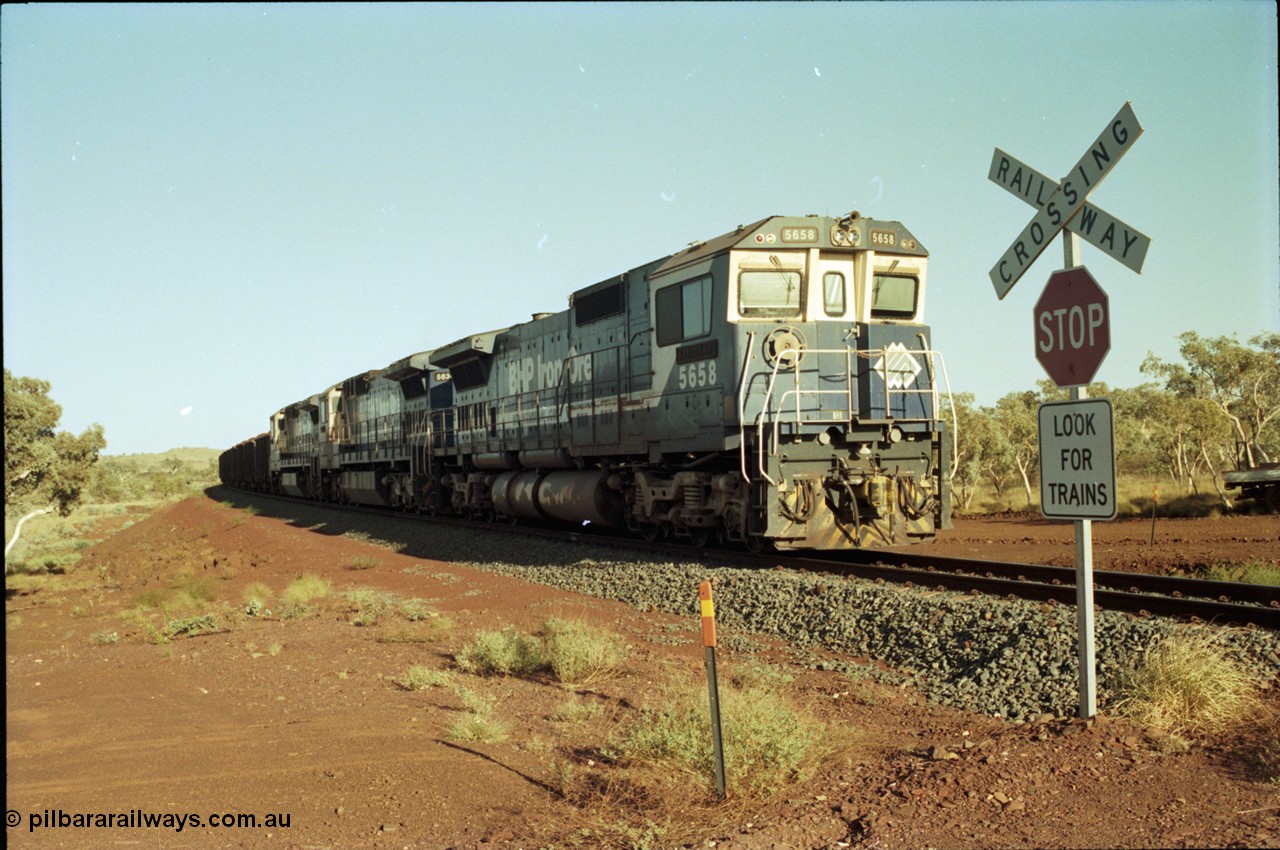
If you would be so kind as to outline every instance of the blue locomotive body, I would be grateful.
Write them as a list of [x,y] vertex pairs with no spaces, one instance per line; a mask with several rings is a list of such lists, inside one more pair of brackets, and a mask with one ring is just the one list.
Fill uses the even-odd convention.
[[[341,385],[273,417],[272,474],[283,492],[493,518],[589,522],[632,530],[644,536],[677,535],[702,543],[717,539],[761,547],[828,549],[885,546],[927,540],[949,523],[948,440],[937,402],[941,363],[923,319],[928,254],[900,223],[860,218],[856,213],[842,218],[770,217],[572,293],[569,309],[514,326],[474,334]],[[326,445],[344,440],[342,416],[359,407],[377,435],[358,456],[348,450],[326,455]],[[314,461],[309,492],[298,484],[294,447],[306,443]],[[360,401],[379,390],[381,402]]]

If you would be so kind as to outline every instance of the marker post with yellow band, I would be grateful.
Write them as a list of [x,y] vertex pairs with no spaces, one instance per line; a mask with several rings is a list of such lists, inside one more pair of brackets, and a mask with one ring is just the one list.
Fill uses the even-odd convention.
[[713,603],[710,580],[704,580],[698,586],[703,639],[708,679],[709,697],[713,739],[713,748],[716,776],[716,788],[719,799],[723,800],[726,796],[725,771],[722,741],[715,654],[716,640]]

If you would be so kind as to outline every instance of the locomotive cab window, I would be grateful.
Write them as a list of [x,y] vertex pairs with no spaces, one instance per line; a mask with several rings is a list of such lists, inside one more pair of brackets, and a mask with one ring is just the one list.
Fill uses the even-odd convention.
[[796,270],[776,268],[768,270],[741,270],[738,281],[740,314],[744,316],[795,317],[800,315],[802,300],[802,274]]
[[823,302],[825,314],[829,317],[837,318],[845,315],[846,309],[846,295],[845,276],[839,272],[826,272],[823,277]]
[[897,275],[876,273],[874,277],[871,304],[871,318],[898,319],[910,319],[916,314],[919,285],[919,278],[913,275]]
[[711,332],[712,293],[712,277],[706,276],[690,281],[673,285],[657,291],[655,296],[656,308],[656,336],[659,347],[705,336]]

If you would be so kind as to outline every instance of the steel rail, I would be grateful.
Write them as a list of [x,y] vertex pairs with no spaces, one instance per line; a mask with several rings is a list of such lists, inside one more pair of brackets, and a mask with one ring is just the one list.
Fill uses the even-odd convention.
[[[1250,584],[1206,579],[1104,570],[1094,570],[1094,587],[1131,592],[1166,595],[1175,598],[1194,597],[1280,608],[1280,586]],[[992,576],[1012,576],[1028,581],[1068,586],[1075,586],[1075,567],[1008,562],[886,550],[874,553],[849,553],[848,558],[860,562],[870,558],[886,564],[923,569]]]
[[[975,572],[948,571],[886,564],[882,553],[868,554],[877,563],[858,563],[844,559],[808,558],[789,559],[788,563],[806,564],[810,569],[844,575],[849,574],[918,586],[965,592],[977,592],[1066,605],[1074,608],[1076,599],[1073,570],[1070,582],[1047,582],[1028,578],[1038,565],[1002,564],[1020,569],[1014,575],[987,575],[975,571],[993,562],[967,561],[966,565]],[[1231,587],[1232,592],[1226,599],[1214,598],[1204,589],[1197,589],[1198,579],[1176,579],[1187,584],[1179,586],[1183,595],[1095,586],[1094,599],[1096,607],[1139,615],[1155,615],[1204,621],[1222,625],[1251,626],[1280,631],[1280,605],[1230,601],[1246,594],[1238,588],[1255,586],[1216,582],[1206,584]],[[1125,578],[1137,574],[1107,573]]]

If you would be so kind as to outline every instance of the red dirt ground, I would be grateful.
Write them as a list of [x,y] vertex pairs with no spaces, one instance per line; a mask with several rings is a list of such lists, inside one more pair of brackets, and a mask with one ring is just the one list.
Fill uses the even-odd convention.
[[[1092,523],[1095,569],[1191,575],[1218,564],[1257,561],[1280,567],[1280,515],[1230,515],[1199,519],[1159,518],[1153,524],[1150,518],[1134,518]],[[954,528],[943,532],[932,547],[941,554],[1017,562],[1074,565],[1074,523],[1047,520],[1037,514],[1015,513],[982,517],[959,517]]]
[[[586,787],[608,788],[618,769],[598,756],[611,726],[654,698],[661,682],[701,672],[698,623],[405,555],[263,515],[251,516],[203,496],[168,507],[96,544],[67,575],[10,583],[6,590],[7,836],[10,847],[442,848],[612,846],[752,848],[1081,847],[1280,847],[1280,785],[1268,781],[1278,770],[1249,731],[1167,754],[1158,735],[1121,719],[1053,720],[1018,725],[926,704],[912,692],[797,667],[789,693],[835,727],[854,731],[811,777],[763,803],[707,804],[706,787],[689,780],[689,805],[668,815],[653,803],[650,828],[625,831],[615,798],[565,800],[557,766],[569,765]],[[493,698],[514,732],[501,744],[456,743],[446,733],[463,706],[449,689],[403,690],[395,682],[414,663],[444,670],[477,630],[507,625],[532,633],[550,616],[580,618],[623,635],[632,647],[622,675],[577,696],[549,682],[510,678],[468,679],[468,686]],[[152,644],[139,622],[121,617],[147,592],[163,591],[181,578],[209,580],[213,601],[240,604],[247,583],[267,583],[275,593],[304,571],[329,578],[335,590],[309,617],[240,619],[227,631]],[[1095,524],[1098,567],[1276,558],[1280,521],[1267,516],[1168,521],[1157,524],[1158,547],[1148,547],[1149,522]],[[941,552],[1070,563],[1071,526],[1014,517],[961,522],[938,545]],[[88,813],[288,814],[288,827],[65,826],[30,830],[32,816],[71,823]],[[341,590],[376,589],[428,600],[446,624],[394,621],[356,627]],[[549,719],[569,700],[603,707],[593,717],[570,724]]]

